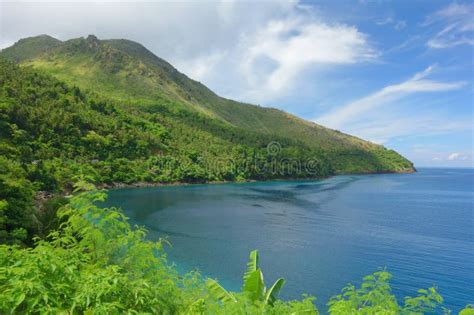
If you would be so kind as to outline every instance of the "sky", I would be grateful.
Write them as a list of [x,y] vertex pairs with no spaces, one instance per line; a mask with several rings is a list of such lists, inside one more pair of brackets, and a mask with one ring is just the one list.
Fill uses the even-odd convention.
[[47,34],[62,40],[94,34],[101,39],[124,38],[139,42],[192,78],[203,83],[221,96],[258,105],[278,108],[325,126],[355,135],[398,151],[419,166],[456,167],[474,167],[474,1],[342,0],[300,1],[146,1],[130,2],[90,1],[74,2],[0,1],[0,48],[8,47],[21,38],[43,34]]

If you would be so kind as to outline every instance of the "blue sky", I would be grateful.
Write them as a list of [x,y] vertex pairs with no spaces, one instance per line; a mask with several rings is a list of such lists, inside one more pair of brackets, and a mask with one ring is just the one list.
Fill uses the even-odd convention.
[[129,2],[104,2],[84,1],[79,3],[1,2],[1,47],[9,46],[20,38],[46,33],[63,40],[93,34],[101,38],[127,38],[141,43],[191,77],[204,83],[222,96],[265,106],[277,107],[307,119],[393,148],[412,160],[416,166],[473,167],[474,45],[474,2],[470,1],[335,1],[277,1],[243,2],[235,1],[203,2],[191,1],[174,3],[157,1]]

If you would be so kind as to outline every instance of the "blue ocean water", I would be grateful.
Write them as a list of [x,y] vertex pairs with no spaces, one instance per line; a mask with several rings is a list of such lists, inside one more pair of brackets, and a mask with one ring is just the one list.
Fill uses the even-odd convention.
[[167,236],[172,245],[168,250],[171,259],[182,270],[198,269],[206,276],[217,278],[227,289],[238,290],[250,250],[259,249],[261,264],[267,284],[281,276],[288,280],[280,296],[285,299],[298,298],[304,293],[315,295],[317,306],[324,311],[327,300],[348,283],[359,284],[363,276],[384,268],[393,274],[392,285],[397,296],[415,295],[418,288],[436,286],[444,298],[446,307],[456,312],[469,303],[474,303],[474,169],[421,169],[415,174],[399,174],[339,176],[317,181],[275,182],[120,189],[110,191],[107,204],[121,207],[134,224],[146,226],[152,239]]

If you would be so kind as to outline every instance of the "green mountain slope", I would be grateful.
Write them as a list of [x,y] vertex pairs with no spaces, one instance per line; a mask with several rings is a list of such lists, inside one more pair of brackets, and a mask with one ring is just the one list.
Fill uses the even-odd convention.
[[[250,133],[288,139],[294,142],[304,143],[307,147],[323,152],[337,173],[396,172],[413,170],[412,164],[392,150],[388,150],[381,146],[317,125],[276,109],[256,106],[237,102],[220,97],[200,83],[190,79],[164,60],[156,56],[140,44],[127,40],[98,40],[94,35],[62,42],[44,35],[21,40],[11,47],[2,50],[1,55],[19,62],[23,65],[30,65],[36,68],[87,91],[92,91],[103,96],[120,102],[122,107],[131,106],[146,112],[154,112],[158,108],[163,115],[186,116],[193,115],[207,122],[195,127],[220,137],[220,132],[206,126],[207,124],[223,126],[227,126],[239,133],[243,129]],[[173,121],[184,121],[175,117]],[[188,118],[185,123],[190,123]]]
[[34,37],[19,40],[15,45],[6,49],[2,50],[2,55],[7,58],[12,59],[16,61],[20,61],[30,59],[35,57],[39,54],[61,44],[62,42],[54,38],[47,35],[42,35]]

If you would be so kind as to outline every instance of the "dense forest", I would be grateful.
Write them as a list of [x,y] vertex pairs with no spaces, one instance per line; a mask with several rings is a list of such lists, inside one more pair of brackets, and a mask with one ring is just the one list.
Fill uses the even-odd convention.
[[[214,141],[221,140],[235,144],[243,144],[258,148],[264,147],[271,141],[281,142],[282,148],[295,147],[313,150],[312,155],[318,158],[327,157],[335,173],[399,172],[413,170],[412,164],[394,151],[349,135],[304,120],[285,112],[273,108],[263,107],[233,101],[218,96],[202,84],[187,77],[164,60],[156,56],[140,44],[129,40],[100,40],[92,35],[86,38],[77,38],[62,42],[46,35],[19,40],[11,47],[2,50],[0,54],[6,58],[48,73],[72,86],[77,86],[83,91],[91,91],[116,102],[116,106],[129,111],[146,113],[170,130],[181,127],[186,129],[174,134],[181,135],[178,143],[192,142],[187,133],[203,132],[212,137]],[[205,151],[202,146],[196,146],[198,151]]]

